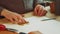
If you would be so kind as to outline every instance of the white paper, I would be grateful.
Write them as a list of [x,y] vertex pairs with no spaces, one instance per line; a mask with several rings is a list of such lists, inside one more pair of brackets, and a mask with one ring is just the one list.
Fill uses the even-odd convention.
[[25,18],[28,22],[29,20],[29,24],[24,24],[26,25],[22,26],[15,24],[5,24],[7,28],[11,28],[19,30],[17,31],[20,32],[26,32],[27,33],[31,31],[39,31],[43,33],[44,34],[60,34],[60,22],[56,21],[57,20],[52,20],[42,21],[40,20],[46,19],[50,19],[46,17],[38,17],[32,16],[34,17],[26,18]]

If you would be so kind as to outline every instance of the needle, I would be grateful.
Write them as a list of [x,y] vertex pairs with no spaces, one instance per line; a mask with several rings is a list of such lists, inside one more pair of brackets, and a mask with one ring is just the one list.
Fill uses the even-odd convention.
[[[8,30],[12,32],[17,32],[18,30],[10,28],[5,28]],[[18,33],[21,34],[26,34],[28,33],[20,32]]]
[[44,19],[40,21],[43,21],[52,20],[56,19],[54,18],[50,19]]
[[17,32],[18,30],[10,28],[5,28],[10,31]]

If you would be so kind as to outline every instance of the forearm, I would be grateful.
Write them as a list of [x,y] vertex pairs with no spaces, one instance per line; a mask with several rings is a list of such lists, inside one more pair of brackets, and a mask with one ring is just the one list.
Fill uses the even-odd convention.
[[3,13],[7,11],[8,10],[0,6],[0,19],[3,18],[4,18]]
[[8,10],[2,7],[0,7],[0,16],[2,16],[2,13],[7,11]]

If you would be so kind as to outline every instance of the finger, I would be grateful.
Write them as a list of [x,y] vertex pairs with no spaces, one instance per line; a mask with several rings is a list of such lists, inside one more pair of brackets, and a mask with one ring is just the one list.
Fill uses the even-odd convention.
[[48,11],[44,10],[42,15],[41,16],[47,15],[46,14],[47,12]]
[[25,24],[29,23],[27,20],[23,19],[23,20]]
[[20,19],[19,21],[20,25],[22,22]]
[[23,18],[20,14],[18,15],[15,16],[19,19],[19,20]]
[[19,20],[23,22],[19,22],[19,24],[27,24],[29,22],[24,19]]
[[23,19],[21,19],[23,25],[24,24],[27,22]]
[[38,15],[39,17],[42,11],[42,7],[40,7],[38,13]]
[[12,18],[8,19],[13,23],[14,22]]
[[38,8],[37,6],[34,10],[34,15],[37,15]]
[[18,22],[18,20],[17,16],[13,16],[13,19],[17,25]]
[[18,24],[21,25],[26,24],[21,20],[20,19]]
[[44,10],[45,10],[43,6],[40,7],[40,12],[37,14],[40,16],[43,14]]
[[22,25],[22,21],[20,19],[17,23],[15,20],[15,24],[17,24]]
[[40,15],[40,16],[44,16],[46,12],[45,10],[42,10],[41,14]]
[[14,22],[12,18],[8,16],[5,16],[6,18],[7,19],[13,23]]
[[23,17],[21,15],[17,15],[18,21],[18,22],[22,23],[22,21]]
[[17,16],[19,20],[19,23],[24,24],[26,22],[24,18],[21,16],[19,15]]
[[38,15],[42,16],[44,12],[44,10],[42,9],[40,14]]

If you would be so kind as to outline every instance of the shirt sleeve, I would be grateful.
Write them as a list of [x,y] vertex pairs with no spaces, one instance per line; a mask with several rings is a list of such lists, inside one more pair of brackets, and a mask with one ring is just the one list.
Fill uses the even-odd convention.
[[3,9],[4,8],[0,6],[0,16],[1,14],[1,13]]
[[34,0],[34,5],[33,3],[34,8],[37,4],[39,4],[44,6],[45,5],[43,0]]
[[39,3],[43,3],[45,1],[41,0],[36,0],[38,4]]
[[4,16],[1,16],[1,13],[3,9],[4,8],[0,6],[0,20],[2,18],[4,18]]

